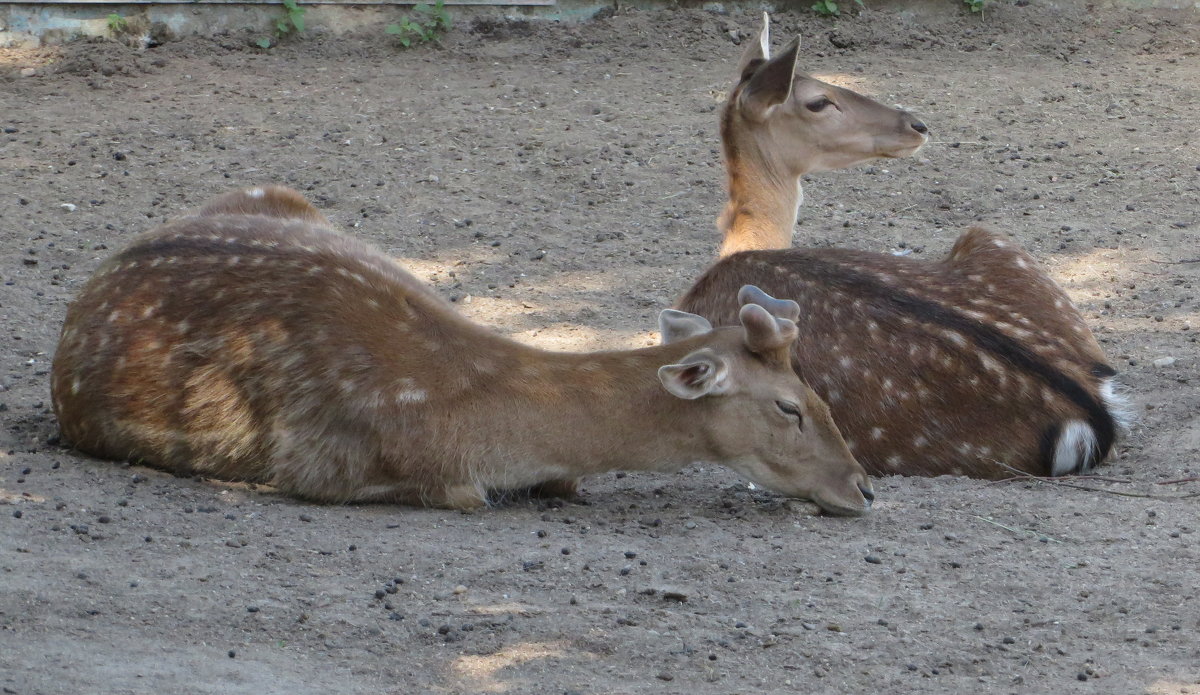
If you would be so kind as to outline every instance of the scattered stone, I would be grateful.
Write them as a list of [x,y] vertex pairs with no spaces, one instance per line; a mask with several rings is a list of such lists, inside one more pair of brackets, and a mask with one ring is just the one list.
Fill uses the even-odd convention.
[[874,564],[882,564],[882,559],[878,556],[873,554],[869,554],[864,558],[867,563]]
[[18,519],[22,518],[23,514],[22,510],[18,509],[13,511],[12,515],[13,517]]
[[453,594],[457,595],[461,595],[467,593],[467,587],[461,584],[455,586],[453,590]]
[[232,659],[236,657],[236,651],[232,649],[230,649],[227,653],[228,657]]
[[305,513],[299,514],[299,519],[303,522],[312,522],[313,520],[312,516]]
[[68,203],[63,203],[59,206],[67,212],[74,212],[77,208],[76,204]]
[[1166,356],[1168,357],[1164,357],[1156,359],[1152,362],[1153,366],[1157,368],[1163,368],[1171,366],[1175,364],[1176,360],[1174,357]]

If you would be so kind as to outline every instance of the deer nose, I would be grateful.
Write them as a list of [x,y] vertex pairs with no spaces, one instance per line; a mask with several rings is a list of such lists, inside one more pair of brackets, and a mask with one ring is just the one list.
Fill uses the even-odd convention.
[[866,505],[870,508],[875,498],[873,491],[870,486],[859,483],[858,488],[866,501]]
[[912,129],[920,134],[928,134],[928,128],[923,122],[919,121],[915,121],[910,124],[910,126]]

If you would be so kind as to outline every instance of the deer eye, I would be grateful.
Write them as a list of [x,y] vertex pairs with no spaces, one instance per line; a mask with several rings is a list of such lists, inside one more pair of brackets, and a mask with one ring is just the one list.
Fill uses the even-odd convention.
[[827,107],[833,105],[832,101],[825,97],[821,97],[805,104],[805,107],[812,112],[816,113],[822,111]]
[[803,417],[798,406],[794,403],[783,401],[776,401],[776,406],[784,415],[795,418],[800,426],[803,427]]

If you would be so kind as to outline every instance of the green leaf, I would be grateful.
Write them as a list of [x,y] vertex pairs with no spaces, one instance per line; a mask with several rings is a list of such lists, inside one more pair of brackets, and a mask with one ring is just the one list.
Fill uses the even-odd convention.
[[263,49],[267,49],[271,47],[271,42],[269,38],[264,37],[260,38],[255,42],[257,46]]
[[303,32],[305,29],[305,22],[303,18],[303,13],[299,13],[299,14],[292,16],[291,20],[294,25],[297,32]]

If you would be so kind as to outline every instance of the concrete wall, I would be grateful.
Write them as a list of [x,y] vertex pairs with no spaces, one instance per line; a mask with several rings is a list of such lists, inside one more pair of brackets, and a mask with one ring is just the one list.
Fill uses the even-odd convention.
[[[278,0],[243,1],[211,0],[172,2],[123,3],[118,0],[81,0],[71,3],[46,2],[0,3],[0,47],[52,45],[82,36],[110,36],[107,18],[112,12],[137,21],[134,39],[149,40],[149,27],[157,22],[157,30],[168,29],[176,35],[207,35],[248,29],[268,35],[281,10]],[[728,1],[628,0],[513,0],[508,5],[492,4],[496,0],[444,0],[458,23],[481,17],[539,19],[553,21],[583,21],[619,2],[625,5],[651,6],[692,5],[717,8],[753,10],[795,7],[795,2]],[[411,10],[411,4],[420,0],[401,0],[408,4],[396,4],[388,0],[299,0],[307,10],[305,20],[310,27],[335,33],[384,27]],[[1200,0],[1104,0],[1099,4],[1141,8],[1182,9],[1200,11]],[[943,11],[955,0],[883,0],[887,4],[928,11]]]

